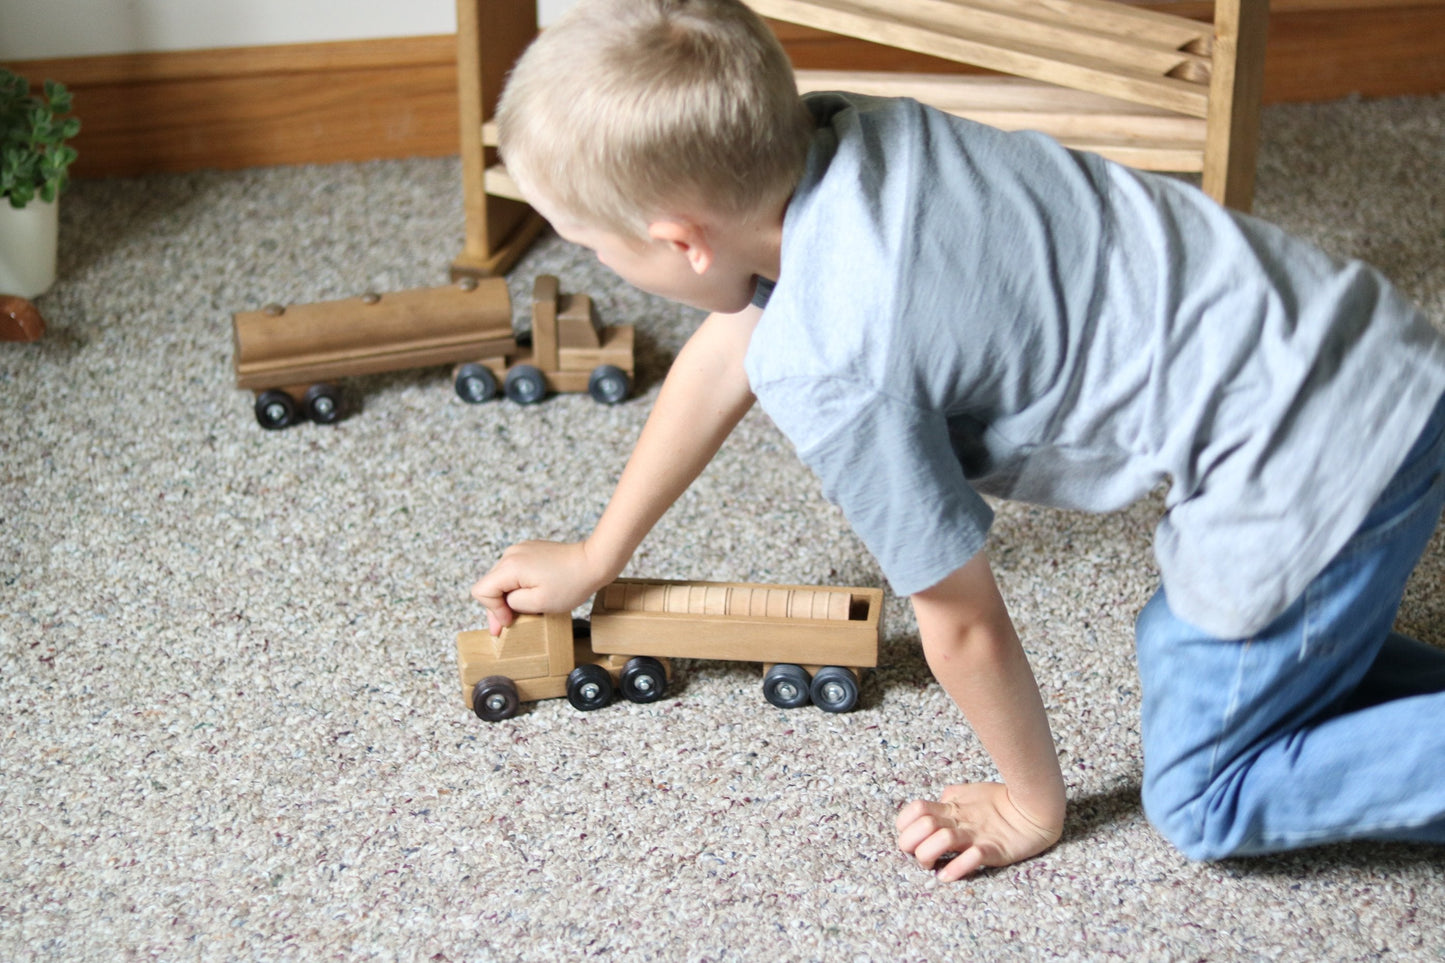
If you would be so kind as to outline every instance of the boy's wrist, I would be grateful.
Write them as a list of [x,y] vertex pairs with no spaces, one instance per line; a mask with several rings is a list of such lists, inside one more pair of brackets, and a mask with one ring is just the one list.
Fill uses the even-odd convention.
[[583,541],[581,546],[594,591],[615,580],[625,567],[631,556],[631,551],[614,546],[609,546],[594,533]]
[[1018,792],[1012,788],[1009,789],[1009,797],[1016,811],[1042,835],[1051,836],[1055,841],[1061,835],[1065,820],[1066,800],[1062,785],[1033,793]]

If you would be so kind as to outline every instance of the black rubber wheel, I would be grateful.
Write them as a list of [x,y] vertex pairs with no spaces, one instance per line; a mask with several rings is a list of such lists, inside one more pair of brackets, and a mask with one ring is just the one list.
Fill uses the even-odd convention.
[[604,364],[594,368],[589,377],[588,394],[600,404],[614,405],[626,399],[631,391],[630,379],[626,372],[616,366]]
[[545,397],[547,391],[545,378],[539,369],[530,365],[517,365],[507,372],[504,383],[504,391],[508,399],[518,404],[529,405],[538,403]]
[[320,424],[332,424],[339,420],[343,413],[340,393],[332,384],[320,383],[309,388],[305,396],[304,405],[308,417],[314,422]]
[[666,671],[660,661],[648,656],[637,656],[628,661],[620,674],[620,691],[625,698],[634,703],[649,703],[658,701],[664,697],[667,685]]
[[603,707],[610,703],[613,693],[612,681],[606,669],[596,664],[585,664],[575,668],[569,675],[567,681],[567,698],[571,705],[580,711],[592,711]]
[[510,718],[518,712],[519,702],[518,693],[514,684],[510,679],[500,676],[492,676],[481,679],[473,688],[472,704],[475,714],[484,721],[495,722]]
[[296,403],[286,392],[274,389],[264,391],[257,397],[254,408],[256,418],[261,427],[268,430],[277,430],[287,428],[296,422]]
[[827,666],[819,670],[813,678],[810,690],[812,700],[819,708],[831,713],[842,713],[850,711],[858,703],[859,691],[857,679],[850,670],[836,666]]
[[795,708],[807,705],[810,699],[810,680],[807,672],[798,665],[788,664],[779,664],[774,666],[766,673],[763,684],[764,697],[769,703],[779,708]]
[[460,366],[454,384],[456,395],[468,404],[478,404],[491,400],[496,396],[498,388],[495,376],[488,368],[480,364],[471,363]]

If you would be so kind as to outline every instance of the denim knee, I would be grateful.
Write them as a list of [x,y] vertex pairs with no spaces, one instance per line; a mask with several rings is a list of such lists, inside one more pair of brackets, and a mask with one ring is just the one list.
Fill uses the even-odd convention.
[[1146,775],[1142,796],[1145,813],[1151,824],[1177,849],[1190,860],[1203,862],[1217,860],[1240,854],[1243,844],[1231,826],[1220,827],[1217,817],[1211,827],[1210,813],[1216,808],[1215,789],[1201,786],[1193,795],[1181,788],[1162,786],[1159,781],[1149,779]]

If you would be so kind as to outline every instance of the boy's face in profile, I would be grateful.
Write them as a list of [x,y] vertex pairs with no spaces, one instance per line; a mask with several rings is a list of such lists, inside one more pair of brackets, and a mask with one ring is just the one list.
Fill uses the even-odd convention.
[[734,314],[750,305],[756,280],[753,272],[732,263],[733,259],[724,256],[726,238],[697,236],[702,229],[680,221],[655,221],[647,239],[634,238],[580,223],[534,192],[527,193],[530,203],[564,239],[594,251],[599,261],[638,289],[710,312]]

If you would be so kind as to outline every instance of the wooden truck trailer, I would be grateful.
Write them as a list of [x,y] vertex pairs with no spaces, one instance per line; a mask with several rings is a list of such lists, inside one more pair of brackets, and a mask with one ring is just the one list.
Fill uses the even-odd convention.
[[615,690],[632,702],[651,702],[663,698],[670,678],[670,658],[714,659],[763,663],[763,697],[776,707],[793,708],[812,702],[828,712],[847,712],[857,704],[861,669],[877,666],[883,595],[877,588],[785,586],[688,581],[620,579],[597,592],[589,620],[573,620],[568,614],[522,615],[497,638],[485,630],[464,631],[456,638],[463,699],[483,721],[499,721],[515,715],[521,702],[566,696],[575,709],[590,711],[609,704]]
[[344,410],[336,379],[425,366],[453,364],[455,393],[470,404],[495,398],[499,384],[508,398],[520,404],[535,404],[551,392],[587,392],[600,403],[615,404],[628,396],[634,371],[634,326],[598,324],[590,298],[586,294],[560,295],[556,277],[542,275],[535,281],[530,345],[520,344],[513,334],[511,303],[505,278],[463,279],[454,285],[286,307],[276,305],[233,315],[234,359],[237,386],[255,392],[255,416],[264,429],[282,429],[304,418],[327,425],[340,419]]

